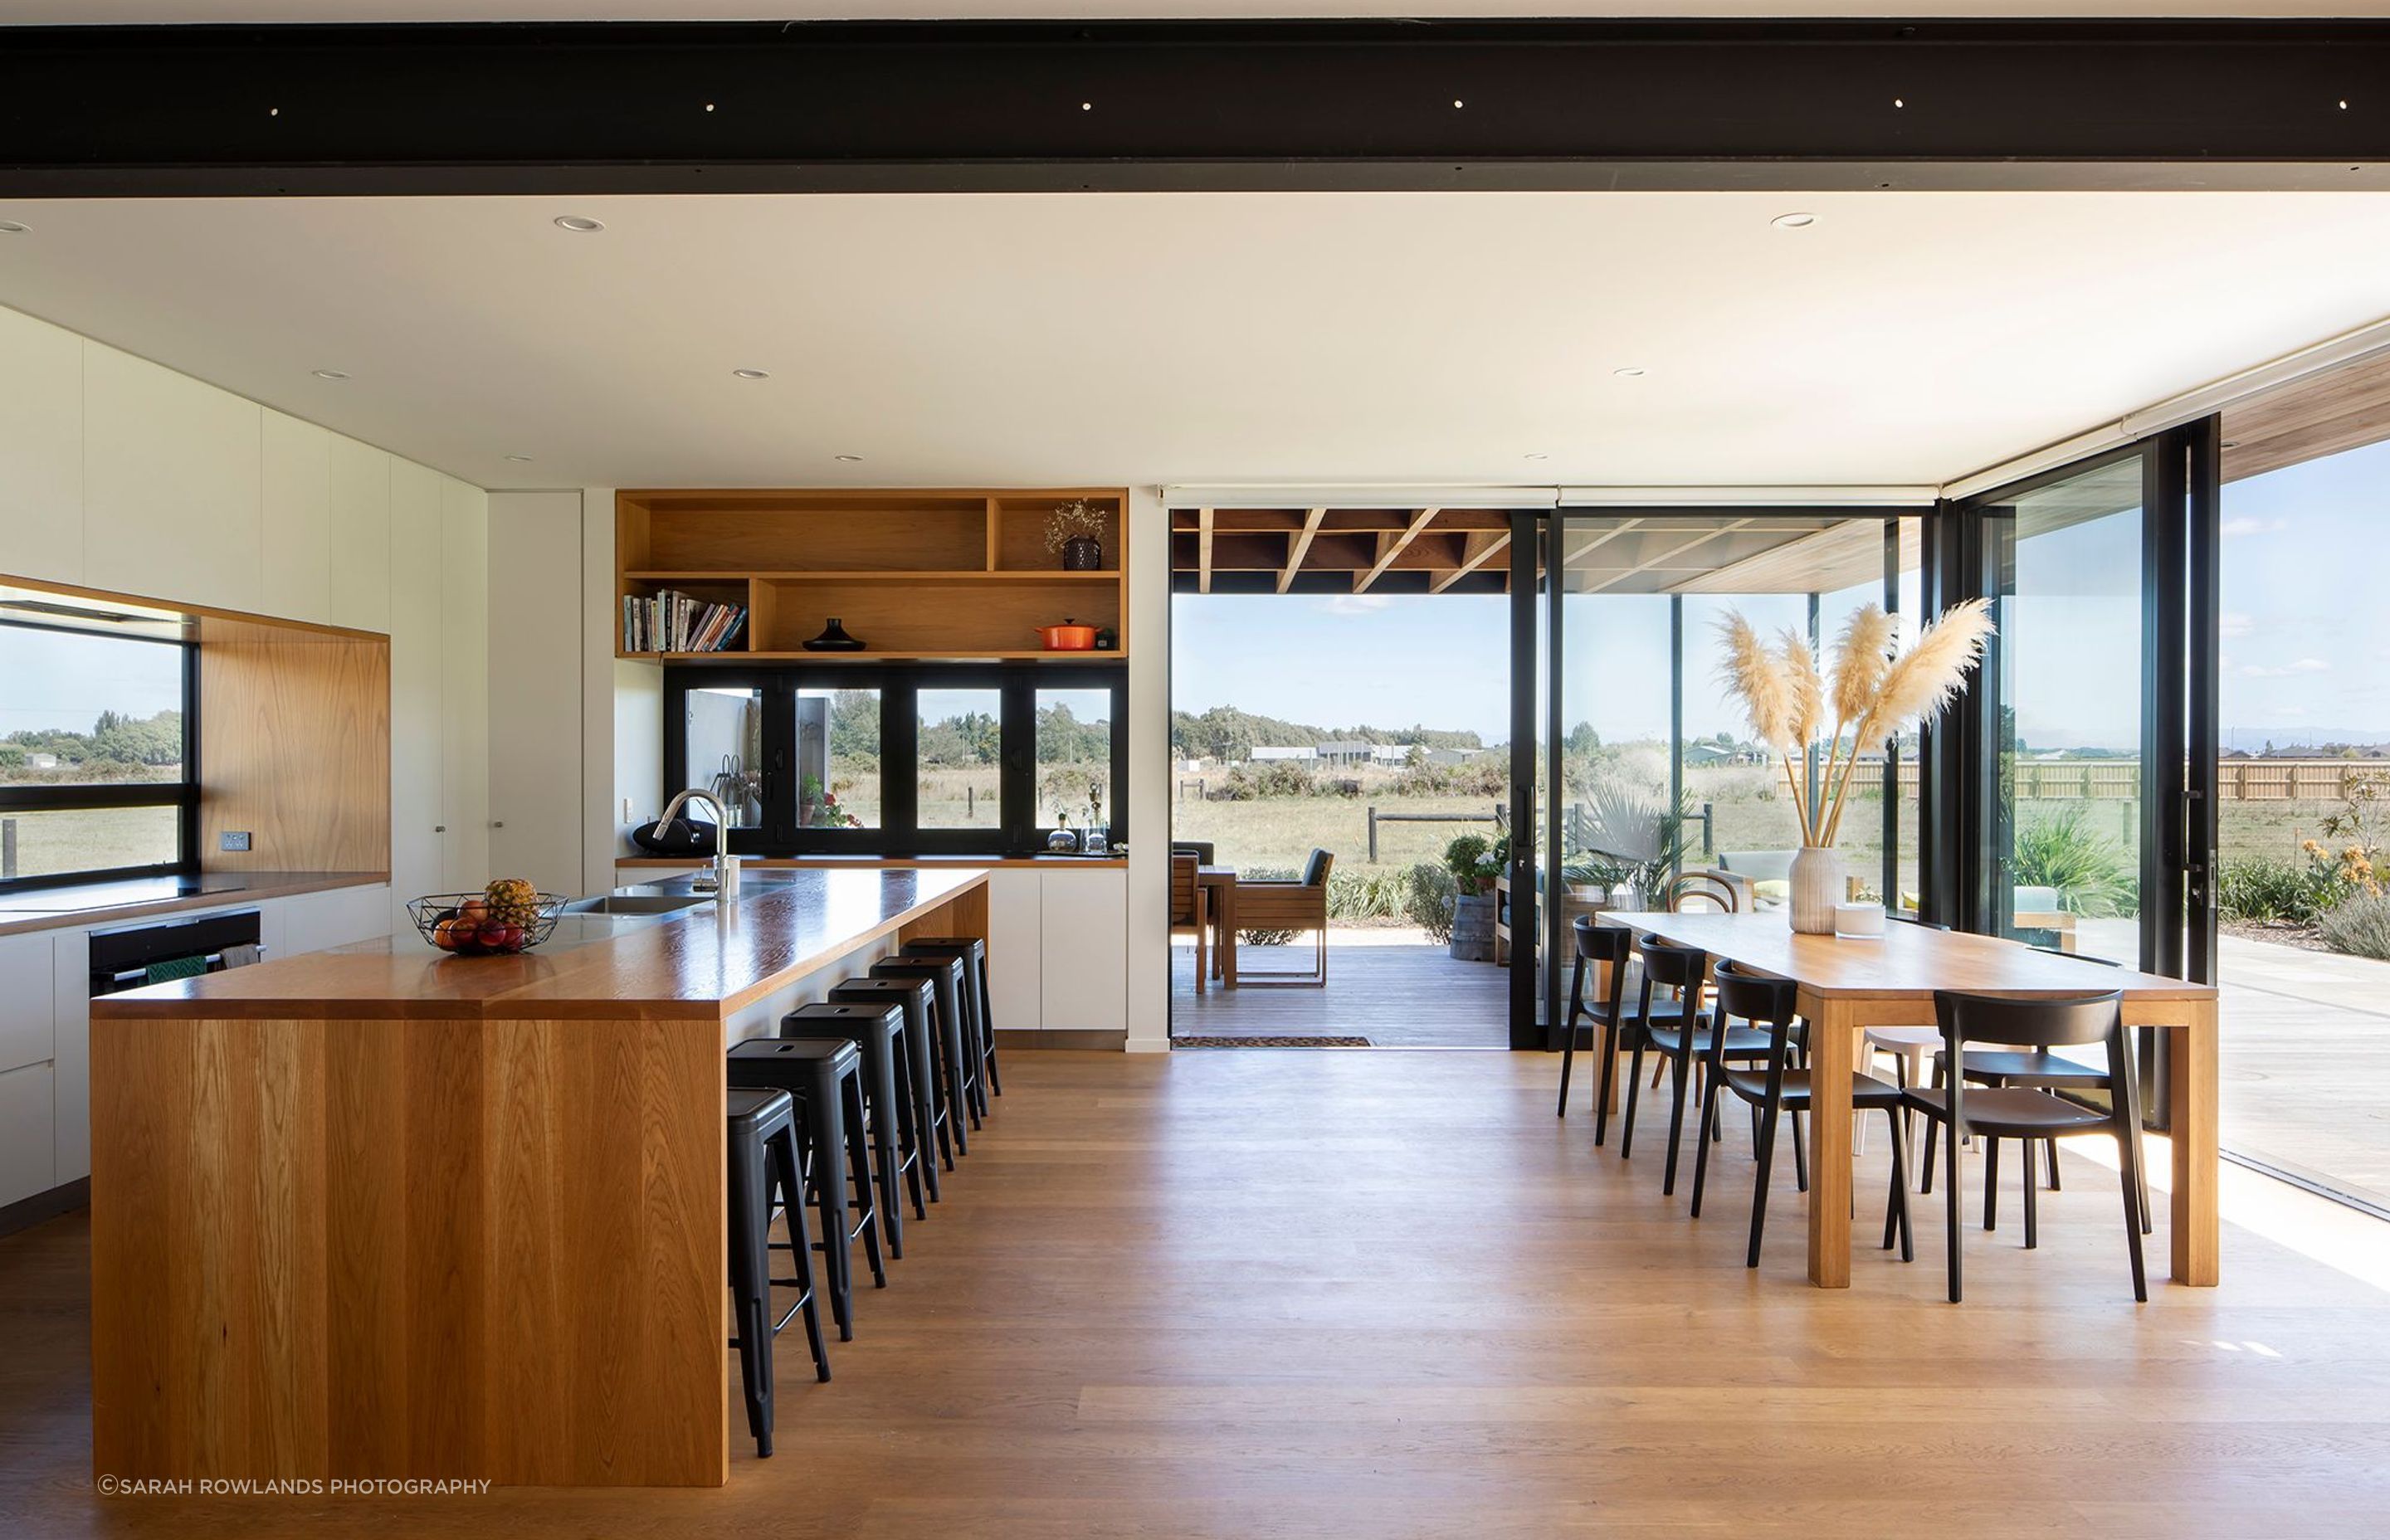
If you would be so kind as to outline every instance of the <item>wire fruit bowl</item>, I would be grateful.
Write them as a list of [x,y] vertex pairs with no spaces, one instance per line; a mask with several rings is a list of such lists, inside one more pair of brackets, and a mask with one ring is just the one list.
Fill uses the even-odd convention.
[[520,924],[491,919],[492,906],[483,892],[428,895],[408,901],[406,908],[418,930],[427,942],[443,951],[461,956],[514,955],[530,949],[549,939],[568,900],[561,896],[540,892],[533,902],[535,913],[530,922]]

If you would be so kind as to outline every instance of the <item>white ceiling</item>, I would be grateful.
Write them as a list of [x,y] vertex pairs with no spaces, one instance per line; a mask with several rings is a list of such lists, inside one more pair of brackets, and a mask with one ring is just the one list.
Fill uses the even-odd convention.
[[[2390,194],[1172,194],[0,202],[30,232],[0,236],[0,301],[486,485],[1223,483],[1827,484],[1940,482],[2390,313]],[[550,222],[565,212],[602,218],[602,234],[567,234]],[[1775,229],[1770,216],[1799,208],[1819,216],[1807,230]]]
[[1595,6],[1563,0],[0,0],[0,24],[352,21],[865,19],[1116,19],[1216,18],[1765,17],[1898,16],[1907,19],[1991,17],[2359,17],[2390,14],[2390,0],[1610,0]]

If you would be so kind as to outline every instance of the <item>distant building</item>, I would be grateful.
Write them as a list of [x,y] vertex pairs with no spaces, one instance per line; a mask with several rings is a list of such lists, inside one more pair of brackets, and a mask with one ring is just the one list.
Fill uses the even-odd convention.
[[1360,740],[1333,740],[1312,745],[1254,746],[1249,755],[1256,763],[1300,763],[1340,768],[1368,766],[1398,769],[1409,764],[1415,752],[1423,764],[1437,766],[1459,765],[1475,757],[1479,751],[1431,748],[1410,743],[1374,744]]

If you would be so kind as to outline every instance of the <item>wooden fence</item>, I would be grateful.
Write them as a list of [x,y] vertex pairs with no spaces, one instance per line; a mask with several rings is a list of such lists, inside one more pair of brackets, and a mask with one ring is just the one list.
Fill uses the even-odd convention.
[[[2334,760],[2225,760],[2218,764],[2218,797],[2221,802],[2339,802],[2347,798],[2355,782],[2369,776],[2390,780],[2390,761]],[[2015,793],[2019,800],[2135,800],[2139,794],[2140,767],[2137,760],[2077,760],[2074,761],[2024,761],[2015,764]],[[1900,789],[1906,798],[1918,793],[1920,766],[1910,760],[1900,765]],[[1881,785],[1881,772],[1862,769],[1857,784]]]

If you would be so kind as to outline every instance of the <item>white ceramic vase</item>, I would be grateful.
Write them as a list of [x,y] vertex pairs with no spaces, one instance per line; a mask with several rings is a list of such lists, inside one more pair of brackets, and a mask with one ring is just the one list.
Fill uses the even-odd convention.
[[1827,847],[1804,847],[1794,854],[1789,873],[1791,929],[1797,933],[1831,935],[1835,931],[1835,906],[1844,901],[1846,884],[1844,858],[1838,850]]

